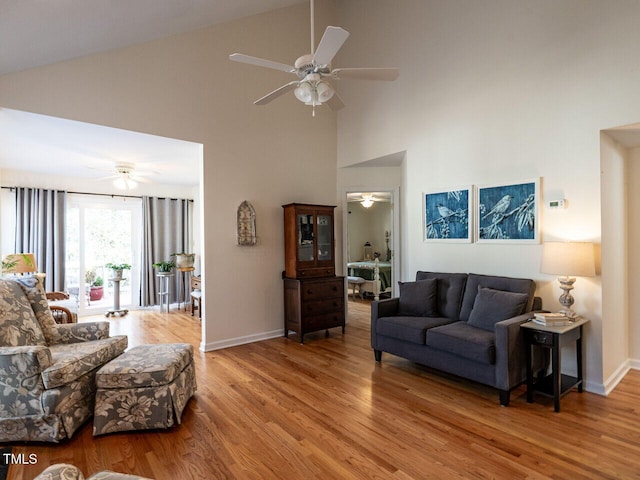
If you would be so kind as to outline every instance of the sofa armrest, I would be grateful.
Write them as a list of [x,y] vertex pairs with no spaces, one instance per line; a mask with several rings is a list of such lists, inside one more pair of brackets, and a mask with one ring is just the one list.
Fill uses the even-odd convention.
[[385,299],[378,301],[373,301],[371,304],[371,311],[372,319],[374,316],[378,318],[397,315],[399,302],[399,298],[393,298]]
[[109,337],[109,322],[105,321],[99,321],[97,322],[78,323],[66,324],[59,324],[55,325],[55,333],[50,341],[54,344],[69,344],[104,339]]
[[371,337],[371,345],[374,350],[378,350],[377,345],[377,337],[376,333],[377,329],[376,325],[379,318],[397,315],[399,302],[399,298],[392,298],[371,302],[371,332],[370,330]]
[[42,414],[42,407],[40,401],[41,394],[44,389],[41,373],[53,363],[49,348],[45,346],[17,346],[15,347],[0,347],[0,390],[2,394],[0,398],[0,411],[12,415],[19,411],[19,416]]
[[519,326],[533,317],[533,312],[530,312],[495,323],[496,370],[496,388],[503,390],[509,390],[526,381],[526,354],[524,340],[524,336]]

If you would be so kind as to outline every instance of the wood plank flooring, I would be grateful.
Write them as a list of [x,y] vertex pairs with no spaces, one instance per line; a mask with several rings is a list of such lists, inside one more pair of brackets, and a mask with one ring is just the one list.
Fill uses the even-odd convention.
[[[25,444],[14,447],[14,453],[37,454],[37,465],[11,465],[9,479],[18,480],[31,479],[47,466],[59,462],[75,463],[87,475],[106,469],[158,479],[440,479],[457,478],[540,479],[640,479],[640,371],[631,371],[609,397],[573,391],[562,399],[561,412],[553,413],[552,399],[536,397],[536,403],[527,405],[523,387],[513,394],[510,407],[500,407],[496,390],[432,371],[402,359],[384,354],[382,364],[374,362],[369,336],[369,303],[352,302],[345,336],[334,328],[326,339],[323,332],[307,335],[303,346],[292,336],[196,355],[198,391],[185,410],[181,425],[166,431],[120,433],[93,438],[89,420],[72,439],[58,445]],[[110,319],[112,334],[128,334],[130,344],[184,341],[200,347],[199,321],[187,314],[136,311],[123,318]]]

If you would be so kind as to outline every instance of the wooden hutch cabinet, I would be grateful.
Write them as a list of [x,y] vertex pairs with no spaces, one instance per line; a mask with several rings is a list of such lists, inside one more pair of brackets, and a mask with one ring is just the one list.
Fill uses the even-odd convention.
[[284,206],[285,270],[283,274],[284,283],[285,321],[285,337],[292,330],[298,334],[301,344],[306,333],[322,330],[340,326],[344,334],[345,325],[344,277],[335,275],[334,206],[327,206],[292,203]]

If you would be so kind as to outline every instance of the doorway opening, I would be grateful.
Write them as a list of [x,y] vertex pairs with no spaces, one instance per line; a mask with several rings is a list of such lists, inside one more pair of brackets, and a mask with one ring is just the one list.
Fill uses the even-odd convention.
[[396,205],[399,194],[399,187],[364,189],[359,187],[346,189],[344,196],[343,214],[343,248],[344,270],[349,278],[347,292],[348,302],[397,296],[396,279],[400,278],[399,273],[400,257],[399,244],[399,212]]

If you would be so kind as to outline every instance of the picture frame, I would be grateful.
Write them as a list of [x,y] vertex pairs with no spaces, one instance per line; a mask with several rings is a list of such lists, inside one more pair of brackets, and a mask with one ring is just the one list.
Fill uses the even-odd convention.
[[435,190],[423,193],[423,242],[472,243],[473,227],[473,214],[472,203],[474,195],[473,186],[463,186],[465,187]]
[[476,192],[475,211],[476,217],[475,240],[479,243],[540,243],[540,178],[513,183],[482,186],[477,187]]

